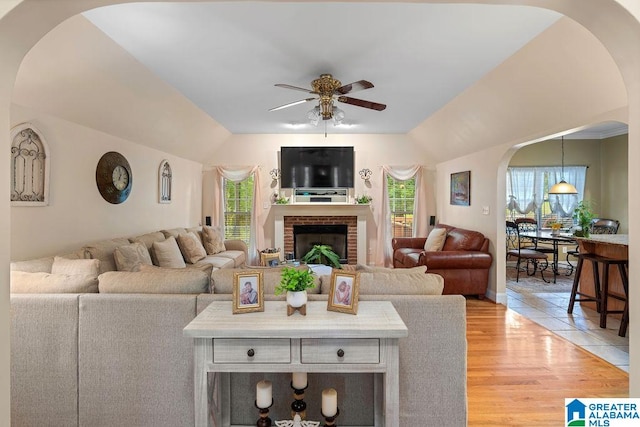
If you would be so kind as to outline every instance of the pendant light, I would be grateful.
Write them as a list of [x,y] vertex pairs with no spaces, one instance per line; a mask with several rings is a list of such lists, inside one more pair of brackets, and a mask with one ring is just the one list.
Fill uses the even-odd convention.
[[574,185],[567,183],[564,178],[564,136],[562,136],[562,140],[561,144],[562,150],[562,159],[561,157],[562,164],[561,181],[552,186],[548,193],[551,194],[578,194],[577,190]]

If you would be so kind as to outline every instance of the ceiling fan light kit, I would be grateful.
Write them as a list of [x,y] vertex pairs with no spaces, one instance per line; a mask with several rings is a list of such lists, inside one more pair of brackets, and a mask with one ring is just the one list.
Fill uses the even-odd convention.
[[322,118],[323,121],[332,120],[335,126],[341,124],[344,119],[345,115],[344,111],[334,105],[334,101],[341,102],[365,108],[381,111],[385,109],[387,105],[344,96],[344,95],[354,91],[368,89],[375,86],[366,80],[362,80],[344,85],[330,74],[323,74],[318,78],[311,82],[312,90],[286,84],[277,84],[274,86],[295,90],[302,91],[318,96],[314,98],[308,98],[272,108],[268,111],[274,111],[311,101],[317,100],[319,104],[307,113],[307,118],[310,124],[317,126]]

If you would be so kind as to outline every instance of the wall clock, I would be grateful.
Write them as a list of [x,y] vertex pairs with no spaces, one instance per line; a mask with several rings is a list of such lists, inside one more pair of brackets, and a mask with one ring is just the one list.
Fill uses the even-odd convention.
[[132,173],[130,165],[124,156],[117,152],[106,152],[100,159],[96,168],[96,182],[99,192],[106,201],[113,204],[118,204],[124,202],[129,196],[132,186]]

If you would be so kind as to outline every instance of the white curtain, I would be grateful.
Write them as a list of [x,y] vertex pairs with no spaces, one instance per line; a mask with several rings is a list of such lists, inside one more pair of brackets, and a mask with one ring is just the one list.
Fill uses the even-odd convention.
[[507,187],[507,210],[524,214],[536,211],[542,200],[542,174],[536,172],[536,167],[520,167],[516,168],[508,168],[506,185]]
[[544,191],[544,176],[547,175],[547,183],[549,187],[563,179],[576,187],[578,195],[549,195],[549,200],[552,212],[562,217],[571,216],[579,201],[583,200],[587,166],[565,166],[564,175],[560,166],[539,166],[537,167],[511,167],[507,169],[506,206],[509,211],[524,214],[536,212],[543,201]]
[[216,169],[216,176],[213,193],[214,192],[213,202],[214,206],[213,213],[212,224],[219,224],[224,229],[224,215],[225,207],[223,178],[235,182],[239,182],[249,178],[252,174],[254,178],[253,199],[250,230],[250,238],[248,248],[248,265],[259,265],[259,248],[264,248],[264,234],[262,221],[259,214],[261,212],[260,205],[262,200],[261,193],[259,166],[230,167],[224,166],[218,166]]
[[393,253],[391,243],[392,238],[391,211],[389,203],[389,199],[387,183],[387,175],[398,181],[406,181],[415,177],[415,193],[413,219],[414,219],[412,232],[413,236],[420,235],[426,235],[428,228],[428,220],[422,166],[416,165],[408,167],[400,167],[382,166],[381,175],[381,202],[377,233],[376,264],[388,267],[392,267],[392,257]]

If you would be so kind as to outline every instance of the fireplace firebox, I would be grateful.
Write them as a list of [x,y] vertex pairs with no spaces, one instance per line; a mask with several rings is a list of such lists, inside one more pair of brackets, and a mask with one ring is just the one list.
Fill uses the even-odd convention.
[[348,244],[348,227],[346,224],[334,225],[293,225],[294,252],[294,256],[297,260],[301,258],[315,245],[329,245],[338,256],[342,264],[347,264]]

